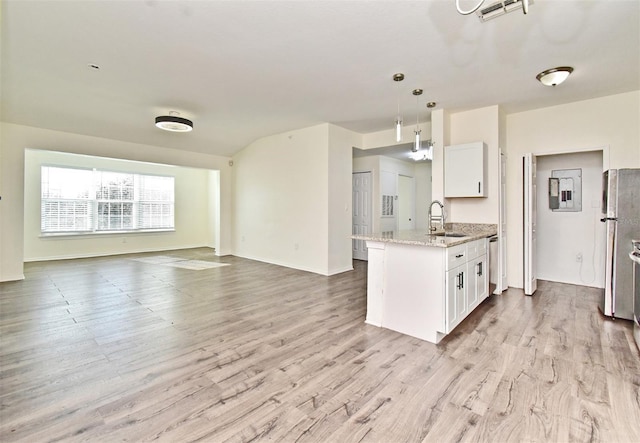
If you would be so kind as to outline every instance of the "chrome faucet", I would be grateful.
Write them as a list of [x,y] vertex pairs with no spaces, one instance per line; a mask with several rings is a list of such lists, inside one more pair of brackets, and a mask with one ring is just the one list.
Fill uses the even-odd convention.
[[[435,231],[438,229],[432,224],[435,222],[440,222],[441,227],[444,231],[445,227],[445,215],[444,206],[439,200],[433,200],[429,208],[428,215],[429,231]],[[436,204],[440,207],[441,213],[440,215],[433,215],[432,209],[435,204]]]

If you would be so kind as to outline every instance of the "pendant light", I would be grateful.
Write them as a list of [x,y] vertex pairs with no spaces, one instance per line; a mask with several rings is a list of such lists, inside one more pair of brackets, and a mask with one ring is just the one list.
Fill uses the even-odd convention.
[[[434,142],[430,139],[426,141],[427,147],[425,151],[425,159],[428,160],[433,160],[433,152]],[[431,101],[426,104],[427,108],[430,109],[434,108],[436,106],[436,102]]]
[[[413,90],[413,93],[417,99],[416,123],[415,138],[409,157],[415,161],[420,161],[433,160],[433,152],[434,142],[430,139],[425,141],[426,149],[422,149],[421,132],[419,128],[419,96],[424,92],[420,89]],[[426,107],[430,109],[436,106],[436,102],[428,102]]]
[[414,131],[415,136],[414,143],[412,150],[414,153],[420,151],[421,141],[421,131],[419,128],[419,96],[423,93],[423,89],[413,89],[413,95],[416,96],[416,128]]
[[400,101],[399,82],[404,81],[404,74],[400,73],[393,74],[393,80],[398,84],[397,91],[397,116],[395,122],[396,143],[402,141],[402,117],[400,111]]

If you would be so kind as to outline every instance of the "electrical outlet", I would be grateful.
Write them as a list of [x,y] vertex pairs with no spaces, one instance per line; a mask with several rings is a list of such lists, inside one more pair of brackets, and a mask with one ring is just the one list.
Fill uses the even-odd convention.
[[576,262],[582,262],[583,257],[581,252],[576,255]]

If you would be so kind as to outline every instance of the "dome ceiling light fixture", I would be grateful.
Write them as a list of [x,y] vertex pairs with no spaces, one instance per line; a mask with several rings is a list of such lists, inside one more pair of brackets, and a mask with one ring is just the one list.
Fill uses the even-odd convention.
[[564,66],[566,67],[558,67],[546,70],[540,73],[536,77],[536,79],[546,86],[556,86],[564,82],[573,71],[574,69],[571,67]]
[[172,132],[188,132],[192,131],[193,127],[193,122],[185,118],[179,117],[179,113],[175,111],[171,111],[168,116],[159,116],[155,118],[155,126],[161,129]]

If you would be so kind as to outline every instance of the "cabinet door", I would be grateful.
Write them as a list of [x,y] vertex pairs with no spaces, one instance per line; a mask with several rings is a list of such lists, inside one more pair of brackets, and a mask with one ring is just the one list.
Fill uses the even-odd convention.
[[477,257],[469,262],[469,286],[467,290],[467,308],[469,312],[473,311],[480,301],[479,296],[480,275],[484,273],[483,265],[480,258]]
[[488,259],[486,253],[477,258],[474,268],[477,296],[478,303],[482,302],[486,298],[488,297],[489,279]]
[[467,293],[467,302],[468,312],[471,312],[481,302],[488,296],[488,281],[487,256],[484,254],[469,262],[468,270],[469,274],[470,282]]
[[470,313],[479,303],[479,277],[478,275],[480,270],[482,270],[482,266],[480,263],[479,265],[480,259],[476,257],[476,258],[468,262],[468,268],[469,282],[467,290],[467,299],[466,297],[467,308]]
[[447,277],[446,290],[447,294],[446,301],[446,333],[451,332],[467,314],[466,293],[465,284],[466,286],[467,270],[466,272],[467,265],[465,264],[452,269],[446,272]]
[[444,173],[445,185],[444,187],[445,197],[488,197],[486,180],[487,174],[487,145],[482,142],[476,142],[462,145],[446,146],[444,152]]

